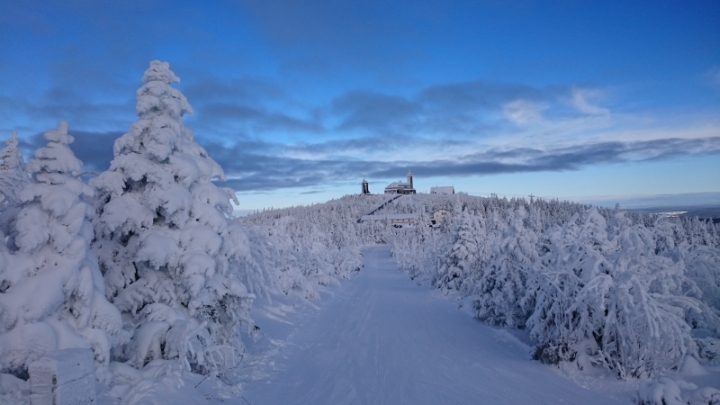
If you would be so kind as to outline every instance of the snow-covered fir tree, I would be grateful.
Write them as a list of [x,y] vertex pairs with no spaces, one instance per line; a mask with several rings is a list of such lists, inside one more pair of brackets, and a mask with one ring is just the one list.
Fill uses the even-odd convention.
[[456,241],[453,245],[444,264],[439,272],[437,283],[438,287],[443,289],[460,291],[463,288],[467,289],[466,281],[469,281],[470,275],[478,265],[480,250],[482,243],[482,232],[477,216],[470,214],[466,208],[455,215],[459,222]]
[[29,182],[29,175],[26,169],[24,160],[18,146],[17,134],[14,130],[6,142],[6,146],[0,151],[0,236],[9,232],[16,217],[19,206],[19,200],[17,193]]
[[57,349],[72,348],[91,348],[95,355],[97,376],[104,381],[108,380],[108,367],[112,347],[122,342],[125,336],[119,311],[106,300],[104,282],[90,244],[93,239],[93,230],[90,220],[95,213],[88,201],[93,195],[94,190],[75,177],[82,165],[68,146],[74,140],[67,132],[67,123],[60,122],[57,129],[48,131],[43,135],[49,144],[35,151],[34,158],[27,165],[33,179],[17,194],[22,206],[17,218],[13,235],[0,270],[0,371],[22,373],[30,362]]
[[185,97],[170,85],[179,80],[166,62],[152,61],[141,80],[145,83],[137,92],[137,113],[139,118],[115,143],[113,160],[109,169],[90,182],[99,192],[98,214],[94,222],[97,238],[94,245],[106,283],[108,297],[120,310],[133,329],[131,341],[118,354],[119,359],[139,368],[154,359],[178,359],[194,371],[203,373],[235,365],[242,348],[238,327],[244,324],[250,333],[254,328],[248,314],[253,297],[240,279],[241,268],[231,268],[231,264],[250,256],[247,235],[239,224],[231,220],[233,192],[213,185],[212,179],[225,179],[221,167],[194,141],[192,131],[183,125],[182,116],[193,111]]
[[538,258],[536,247],[538,238],[531,228],[524,225],[528,214],[524,205],[518,205],[516,209],[509,209],[505,211],[509,224],[502,227],[496,239],[498,245],[488,250],[491,254],[486,260],[476,279],[474,291],[479,297],[474,303],[477,318],[493,324],[514,327],[524,327],[525,322],[532,310],[532,302],[527,295],[527,283],[531,270],[536,263]]
[[29,180],[24,160],[18,146],[17,134],[14,130],[11,135],[6,141],[6,146],[0,152],[0,179],[2,179],[2,191],[3,195],[7,192],[12,192],[21,189],[24,184]]

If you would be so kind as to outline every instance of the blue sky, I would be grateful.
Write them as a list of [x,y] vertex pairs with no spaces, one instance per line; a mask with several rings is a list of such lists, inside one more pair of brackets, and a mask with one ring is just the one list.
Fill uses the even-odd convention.
[[112,143],[134,120],[134,95],[150,59],[166,60],[182,81],[176,86],[187,96],[196,113],[184,119],[196,138],[225,169],[229,185],[238,191],[242,210],[320,202],[360,190],[360,180],[367,178],[374,193],[412,169],[419,192],[436,185],[454,185],[457,190],[479,195],[538,196],[585,201],[622,201],[645,196],[685,194],[688,204],[701,196],[720,194],[720,1],[374,1],[89,1],[0,1],[0,135],[16,130],[28,153],[41,144],[40,134],[63,118],[76,138],[73,150],[90,169],[105,170],[112,156]]

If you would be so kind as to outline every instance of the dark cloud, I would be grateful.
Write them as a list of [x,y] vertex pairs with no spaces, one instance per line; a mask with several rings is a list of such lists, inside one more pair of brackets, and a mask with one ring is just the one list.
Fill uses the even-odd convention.
[[301,142],[285,146],[285,150],[289,152],[317,155],[350,156],[365,153],[374,153],[378,151],[382,151],[386,154],[396,153],[413,147],[417,145],[421,145],[426,148],[443,148],[447,147],[468,146],[472,144],[468,141],[464,140],[442,139],[434,139],[415,137],[398,134],[397,135],[373,136],[369,136],[357,138],[331,140],[319,143],[313,143]]
[[72,127],[89,128],[116,128],[126,126],[137,118],[134,109],[134,102],[128,102],[123,104],[101,103],[86,102],[81,100],[75,100],[75,103],[64,103],[28,104],[24,106],[24,110],[29,118],[38,122],[47,121],[51,122],[61,120],[68,121]]
[[367,169],[367,162],[334,160],[305,160],[292,158],[251,155],[246,155],[241,158],[247,165],[237,165],[241,170],[225,170],[229,180],[224,184],[238,191],[274,190],[284,188],[292,188],[314,186],[323,186],[335,181],[351,179]]
[[112,132],[96,133],[80,131],[69,131],[76,141],[70,146],[77,158],[81,160],[88,169],[99,171],[103,171],[108,169],[110,162],[113,158],[113,148],[115,140],[123,134],[122,132]]
[[555,107],[547,113],[555,116],[582,115],[561,101],[570,98],[572,88],[568,86],[558,86],[543,88],[507,83],[492,83],[481,81],[471,81],[426,87],[411,96],[390,95],[376,92],[353,90],[334,98],[330,104],[330,112],[333,118],[340,121],[336,131],[360,131],[389,134],[400,133],[412,134],[423,133],[433,133],[448,136],[478,135],[491,132],[508,123],[500,117],[504,106],[509,102],[520,100]]
[[242,128],[251,133],[260,133],[270,131],[282,131],[306,133],[320,133],[325,131],[320,122],[300,118],[292,117],[281,112],[269,111],[262,109],[244,105],[224,103],[213,103],[201,106],[197,111],[195,119],[201,126],[210,128],[222,125],[238,128]]
[[[72,129],[68,132],[74,137],[74,141],[70,146],[75,156],[83,162],[84,166],[84,170],[103,171],[108,169],[110,162],[113,158],[113,147],[115,140],[123,134],[122,132],[111,132],[97,133],[81,131],[73,131]],[[26,140],[21,140],[19,146],[31,156],[32,151],[44,146],[48,143],[43,137],[43,133],[38,133]]]
[[337,129],[344,130],[351,130],[359,128],[363,128],[386,132],[399,129],[405,129],[418,122],[423,106],[416,102],[410,101],[403,97],[363,91],[352,91],[334,99],[331,104],[332,111],[337,115],[342,116],[343,120]]
[[[200,141],[212,158],[222,166],[228,179],[223,185],[242,191],[260,192],[286,188],[323,187],[338,181],[352,181],[360,178],[375,179],[402,178],[409,169],[419,176],[427,177],[446,176],[477,176],[498,174],[577,170],[590,165],[649,160],[661,160],[689,154],[720,154],[720,137],[693,139],[670,138],[645,141],[623,142],[615,141],[542,149],[534,148],[490,149],[464,155],[452,160],[409,160],[383,161],[343,158],[303,159],[285,156],[288,152],[311,151],[331,155],[350,148],[358,150],[399,149],[409,140],[400,136],[396,139],[375,137],[330,141],[315,145],[305,144],[288,146],[239,134],[231,145]],[[70,130],[76,141],[70,146],[78,158],[85,163],[85,169],[100,171],[107,169],[112,158],[113,143],[123,133],[119,132],[96,133]],[[36,134],[27,141],[21,141],[21,147],[26,150],[34,150],[46,144],[41,134]]]
[[371,136],[359,138],[332,140],[320,143],[311,143],[303,142],[287,146],[288,151],[312,154],[323,154],[340,155],[349,154],[355,152],[373,152],[378,150],[382,150],[388,153],[405,147],[412,142],[418,142],[418,140],[408,136],[399,135],[393,136]]
[[659,139],[645,142],[643,146],[645,146],[644,150],[632,151],[628,152],[642,153],[646,151],[650,152],[650,156],[645,157],[644,160],[655,160],[653,161],[664,160],[692,153],[700,155],[707,154],[715,154],[720,152],[720,137],[708,137],[710,138],[692,139],[688,140],[684,139]]
[[410,96],[396,95],[363,90],[351,90],[334,97],[326,104],[319,104],[301,109],[301,116],[285,113],[285,106],[295,102],[276,85],[266,81],[247,78],[240,80],[221,81],[213,79],[203,80],[187,88],[187,94],[192,104],[196,106],[196,113],[190,120],[204,130],[219,133],[229,130],[241,130],[251,135],[271,131],[280,131],[316,134],[328,133],[343,134],[358,133],[370,136],[416,136],[422,134],[439,134],[443,139],[488,133],[507,123],[502,120],[498,121],[498,114],[506,103],[520,99],[541,103],[557,103],[562,96],[569,97],[571,89],[567,87],[542,89],[514,84],[489,83],[477,81],[450,84],[425,88]]
[[479,109],[496,109],[508,102],[519,99],[523,99],[538,102],[556,98],[560,92],[567,92],[567,88],[550,88],[544,89],[523,85],[508,83],[496,83],[481,81],[470,81],[461,83],[436,85],[425,88],[417,96],[418,100],[429,106],[433,106],[444,111],[471,111]]
[[244,120],[246,121],[263,119],[268,114],[253,107],[241,105],[225,103],[216,103],[214,104],[207,104],[198,109],[196,114],[203,117],[204,119],[213,121],[218,120]]
[[228,101],[245,104],[250,103],[259,104],[286,96],[285,91],[276,83],[270,80],[265,80],[254,78],[230,79],[225,81],[214,78],[205,78],[182,87],[183,92],[189,100],[199,100],[205,103],[221,101]]
[[652,159],[660,159],[689,154],[720,154],[720,136],[701,139],[682,139],[676,138],[646,141],[624,142],[604,142],[543,150],[530,148],[523,148],[503,150],[490,150],[462,156],[454,160],[415,161],[405,160],[386,162],[368,160],[326,159],[309,160],[243,152],[242,146],[226,149],[210,148],[212,156],[224,167],[229,180],[227,184],[239,191],[266,190],[294,187],[323,186],[334,182],[361,178],[376,179],[402,178],[409,169],[419,176],[429,177],[442,176],[474,176],[499,174],[578,170],[588,165],[616,163]]

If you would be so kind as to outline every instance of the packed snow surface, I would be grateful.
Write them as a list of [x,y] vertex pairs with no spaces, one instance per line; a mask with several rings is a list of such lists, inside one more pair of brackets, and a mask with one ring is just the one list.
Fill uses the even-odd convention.
[[419,287],[403,272],[398,269],[385,245],[363,249],[364,266],[358,275],[343,283],[333,296],[325,298],[318,313],[305,318],[278,353],[268,377],[248,383],[242,397],[249,404],[467,404],[473,403],[504,404],[619,404],[630,402],[585,389],[552,368],[530,359],[529,348],[505,330],[486,326],[472,319],[466,312],[458,310],[458,302],[443,296],[437,291]]

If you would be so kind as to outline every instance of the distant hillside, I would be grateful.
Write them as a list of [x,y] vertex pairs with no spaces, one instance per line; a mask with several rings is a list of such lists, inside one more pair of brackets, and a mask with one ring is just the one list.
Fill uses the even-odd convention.
[[669,213],[673,213],[674,215],[692,218],[697,217],[706,220],[711,220],[715,223],[720,223],[720,206],[708,206],[704,207],[692,206],[691,207],[685,206],[664,206],[662,207],[655,207],[636,209],[631,209],[631,211],[654,214]]

